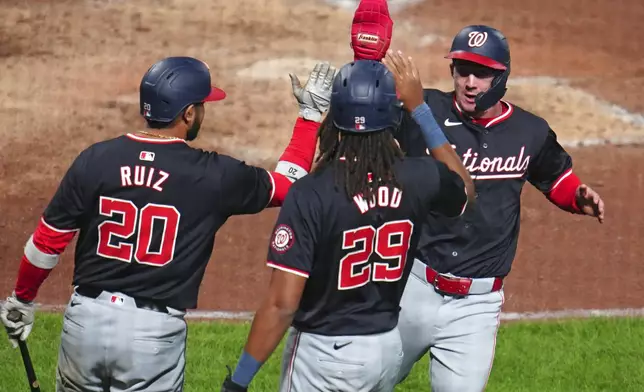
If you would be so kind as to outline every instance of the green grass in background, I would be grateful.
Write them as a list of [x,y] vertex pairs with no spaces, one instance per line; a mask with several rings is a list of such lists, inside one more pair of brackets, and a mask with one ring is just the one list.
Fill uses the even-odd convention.
[[[566,392],[581,391],[644,391],[644,319],[634,318],[599,319],[528,323],[504,323],[499,332],[495,361],[487,391],[506,391],[510,392],[537,391],[541,392],[556,391]],[[189,322],[185,392],[217,392],[226,373],[225,365],[234,366],[244,344],[250,324],[233,324],[217,322]],[[40,383],[42,392],[54,392],[55,371],[62,316],[54,313],[38,313],[35,327],[28,341],[31,354]],[[0,357],[3,361],[0,376],[0,392],[28,391],[26,377],[19,350],[14,350],[6,340],[0,342]],[[251,391],[276,391],[279,377],[281,347],[263,367],[251,386]],[[428,391],[427,360],[426,356],[395,391]]]

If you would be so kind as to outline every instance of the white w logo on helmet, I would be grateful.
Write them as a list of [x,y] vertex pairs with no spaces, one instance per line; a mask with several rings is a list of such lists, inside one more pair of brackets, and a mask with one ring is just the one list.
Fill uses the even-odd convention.
[[473,31],[468,34],[469,38],[468,42],[468,46],[473,47],[479,47],[483,46],[485,42],[486,42],[488,37],[488,32],[483,32]]

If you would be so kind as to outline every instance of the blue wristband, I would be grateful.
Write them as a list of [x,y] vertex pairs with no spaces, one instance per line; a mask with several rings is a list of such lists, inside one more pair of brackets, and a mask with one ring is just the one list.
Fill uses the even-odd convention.
[[412,117],[420,127],[424,139],[429,149],[435,148],[448,142],[448,141],[440,127],[434,118],[431,110],[426,103],[422,103],[413,110],[411,114]]
[[244,387],[248,387],[248,386],[262,365],[262,363],[258,361],[245,351],[244,351],[241,356],[238,363],[234,373],[231,378],[233,382],[240,385]]

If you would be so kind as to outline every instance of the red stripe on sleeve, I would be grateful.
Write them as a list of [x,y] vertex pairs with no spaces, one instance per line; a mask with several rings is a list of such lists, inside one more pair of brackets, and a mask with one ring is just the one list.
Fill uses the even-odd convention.
[[37,248],[44,253],[49,254],[61,254],[72,240],[77,232],[75,231],[63,230],[59,230],[49,225],[48,225],[42,218],[34,233],[33,240]]
[[546,195],[549,201],[556,205],[563,210],[575,213],[579,213],[580,211],[576,203],[576,190],[582,183],[580,179],[573,173],[572,169],[562,174],[553,187]]

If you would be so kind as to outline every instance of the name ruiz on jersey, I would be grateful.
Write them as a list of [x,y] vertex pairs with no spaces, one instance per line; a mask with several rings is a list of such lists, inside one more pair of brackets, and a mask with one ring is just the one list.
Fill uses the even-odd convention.
[[142,186],[150,188],[160,192],[163,191],[163,185],[170,175],[168,173],[161,170],[155,170],[154,167],[135,165],[134,168],[127,166],[122,166],[120,169],[121,184],[123,187],[136,186]]
[[378,207],[398,208],[400,205],[402,197],[402,191],[397,188],[390,189],[389,187],[382,186],[377,189],[377,194],[373,196],[370,201],[365,200],[360,194],[353,197],[354,202],[362,214],[364,214],[373,208]]
[[525,146],[522,146],[518,155],[504,157],[484,157],[479,160],[479,152],[472,152],[473,148],[469,148],[463,155],[463,164],[469,172],[476,176],[475,179],[483,180],[486,179],[498,179],[521,178],[528,168],[531,156],[525,154]]

